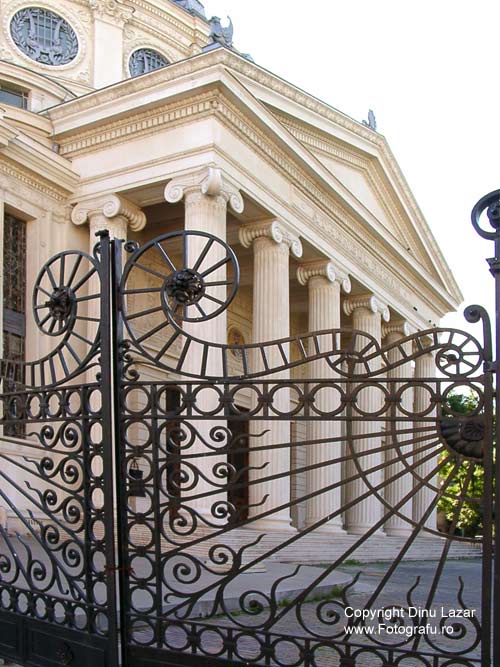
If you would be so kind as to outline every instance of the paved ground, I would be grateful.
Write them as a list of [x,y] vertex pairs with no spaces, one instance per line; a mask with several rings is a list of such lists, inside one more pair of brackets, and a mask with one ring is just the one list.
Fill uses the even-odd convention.
[[[481,561],[447,561],[438,577],[438,561],[402,563],[384,584],[384,578],[391,563],[344,566],[343,571],[353,577],[361,570],[361,575],[345,601],[335,597],[304,602],[298,607],[292,599],[283,601],[274,611],[257,606],[265,598],[254,592],[252,613],[239,613],[207,619],[195,619],[195,625],[171,626],[166,632],[166,641],[171,648],[182,649],[189,646],[189,628],[196,627],[200,644],[205,654],[214,655],[224,651],[224,644],[232,644],[236,651],[231,657],[245,664],[282,665],[286,667],[309,665],[316,667],[381,667],[396,664],[405,667],[477,666],[480,656],[478,633],[480,620]],[[375,617],[364,620],[362,634],[346,637],[345,630],[350,617],[369,608]],[[255,573],[252,590],[259,591],[259,574]],[[351,662],[341,662],[341,655],[350,657]],[[271,645],[271,658],[266,658],[265,652]],[[147,643],[147,631],[141,638]],[[408,655],[403,659],[400,650]]]

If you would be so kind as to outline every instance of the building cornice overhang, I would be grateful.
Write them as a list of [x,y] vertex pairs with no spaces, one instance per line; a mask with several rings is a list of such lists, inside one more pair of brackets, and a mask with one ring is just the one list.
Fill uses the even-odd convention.
[[[332,197],[371,233],[383,240],[386,229],[318,159],[280,123],[269,109],[246,89],[237,74],[238,67],[252,70],[257,78],[260,72],[266,80],[271,76],[283,85],[288,85],[281,80],[226,49],[220,49],[194,57],[149,74],[122,82],[72,101],[54,107],[45,113],[53,123],[55,140],[67,142],[72,136],[78,144],[77,138],[87,133],[91,134],[109,123],[134,114],[146,114],[160,105],[185,96],[217,89],[230,99],[244,114],[265,131],[270,141],[274,141],[317,182],[327,197]],[[439,303],[436,308],[442,314],[456,309],[461,300],[460,292],[449,289],[450,280],[440,288],[422,266],[411,267],[407,257],[393,245],[390,250],[396,252],[400,261],[422,279],[427,280]],[[367,131],[360,125],[349,119],[353,126],[360,126],[359,135],[362,139]],[[89,139],[89,150],[95,150],[96,144]],[[218,105],[214,101],[214,114]]]
[[34,174],[62,193],[68,194],[74,192],[80,177],[72,170],[70,161],[56,154],[44,145],[18,130],[3,119],[2,109],[0,109],[0,159],[6,159],[20,168]]

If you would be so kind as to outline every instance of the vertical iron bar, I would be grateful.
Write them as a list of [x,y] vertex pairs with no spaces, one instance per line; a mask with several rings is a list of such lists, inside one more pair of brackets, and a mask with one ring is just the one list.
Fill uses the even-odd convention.
[[499,546],[500,526],[500,513],[496,506],[500,493],[500,458],[498,454],[498,445],[500,441],[500,421],[497,415],[497,411],[500,404],[500,280],[500,230],[497,228],[495,240],[495,255],[494,262],[490,267],[495,280],[495,386],[495,404],[494,408],[495,420],[495,440],[492,455],[495,451],[495,477],[493,491],[494,497],[492,502],[495,514],[494,565],[493,625],[493,659],[495,665],[500,661],[500,629],[498,625],[500,621],[500,550]]
[[114,419],[112,377],[113,373],[112,343],[111,296],[110,288],[111,282],[111,265],[109,232],[105,230],[96,233],[100,240],[101,305],[101,366],[100,371],[102,426],[104,505],[106,572],[106,581],[107,585],[109,656],[111,667],[119,667],[120,661],[118,609],[119,601],[117,594],[116,577],[117,565],[115,543],[114,455],[113,457],[114,428],[113,423]]
[[128,633],[130,606],[129,594],[130,588],[130,571],[128,541],[127,458],[125,435],[123,431],[123,421],[120,417],[121,409],[123,366],[123,324],[119,302],[118,292],[122,274],[122,247],[123,241],[115,239],[111,242],[112,254],[110,292],[111,296],[112,354],[113,427],[114,431],[115,474],[116,522],[116,532],[118,547],[118,582],[121,656],[121,667],[126,667],[128,660]]

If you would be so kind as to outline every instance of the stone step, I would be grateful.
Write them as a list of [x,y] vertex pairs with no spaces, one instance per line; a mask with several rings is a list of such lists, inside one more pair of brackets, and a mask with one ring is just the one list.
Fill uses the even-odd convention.
[[[188,552],[201,559],[206,559],[210,548],[215,544],[222,545],[236,552],[251,544],[261,535],[259,543],[248,547],[243,551],[243,562],[249,562],[262,558],[276,562],[322,563],[331,562],[345,555],[344,560],[356,560],[362,562],[370,562],[395,559],[406,544],[406,538],[375,535],[366,539],[353,550],[353,546],[359,541],[360,536],[348,535],[303,534],[290,544],[285,546],[285,542],[294,536],[292,533],[262,533],[246,529],[235,529],[212,539],[208,533],[202,543],[192,547],[186,546]],[[408,560],[424,560],[441,558],[446,542],[446,538],[428,536],[417,538],[403,557]],[[481,543],[455,539],[451,545],[447,557],[452,558],[469,558],[481,556]]]

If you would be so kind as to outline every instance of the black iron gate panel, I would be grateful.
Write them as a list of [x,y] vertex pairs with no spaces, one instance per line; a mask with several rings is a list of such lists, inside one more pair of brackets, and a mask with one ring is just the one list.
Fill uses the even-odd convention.
[[[122,269],[122,244],[102,234],[93,257],[79,252],[59,253],[42,270],[34,287],[33,310],[36,324],[44,335],[55,337],[55,347],[41,361],[24,364],[3,361],[3,410],[0,460],[0,656],[33,666],[95,662],[104,665],[270,665],[325,667],[414,667],[490,666],[500,654],[498,632],[493,632],[492,594],[500,578],[493,571],[494,500],[493,377],[495,371],[488,318],[482,307],[469,307],[466,319],[483,324],[483,344],[464,330],[432,329],[402,338],[383,348],[367,333],[348,330],[325,331],[254,345],[217,345],[210,339],[238,289],[239,271],[234,252],[223,241],[203,232],[180,232],[161,236],[143,245],[125,244],[128,257]],[[472,213],[475,226],[486,207],[493,223],[500,208],[499,192],[480,201]],[[479,232],[500,244],[498,232]],[[472,525],[479,535],[464,535],[464,526]],[[445,523],[436,529],[436,509]],[[489,260],[495,276],[500,260]]]
[[41,270],[33,289],[33,313],[36,326],[45,337],[55,337],[57,343],[53,350],[38,361],[25,364],[3,361],[2,430],[0,453],[0,505],[4,512],[0,524],[0,657],[31,665],[76,664],[117,665],[117,637],[113,511],[106,511],[106,500],[113,497],[111,421],[102,416],[110,413],[109,333],[105,334],[105,345],[101,347],[101,329],[109,332],[109,299],[101,285],[109,285],[108,256],[101,257],[98,245],[95,258],[80,252],[63,252],[52,258]]
[[[241,664],[338,666],[489,665],[491,660],[492,430],[491,346],[487,314],[480,308],[468,308],[467,319],[484,324],[484,346],[465,331],[433,329],[409,336],[383,348],[368,334],[357,331],[327,331],[256,345],[215,345],[209,340],[207,322],[229,305],[238,284],[238,269],[232,250],[206,233],[175,233],[156,238],[141,248],[131,244],[119,290],[119,308],[126,333],[120,360],[119,442],[122,480],[140,477],[140,483],[123,485],[122,520],[122,565],[127,614],[124,618],[124,658],[132,664],[150,664],[167,660],[169,665]],[[457,531],[464,511],[483,511],[482,571],[474,583],[446,570],[459,543],[472,544]],[[364,551],[379,548],[384,529],[389,534],[390,556],[373,587],[362,583]],[[403,569],[418,548],[424,559],[433,551],[434,559],[423,575]],[[228,300],[215,298],[221,282],[210,277],[225,263],[227,267]],[[434,527],[437,504],[448,504],[448,523],[443,534]],[[428,376],[412,377],[411,369],[424,355],[432,360]],[[289,514],[299,505],[306,505],[306,524],[290,526]],[[300,476],[309,480],[307,489],[293,498],[289,489]],[[420,402],[407,401],[418,391]],[[148,301],[142,299],[147,283]]]

